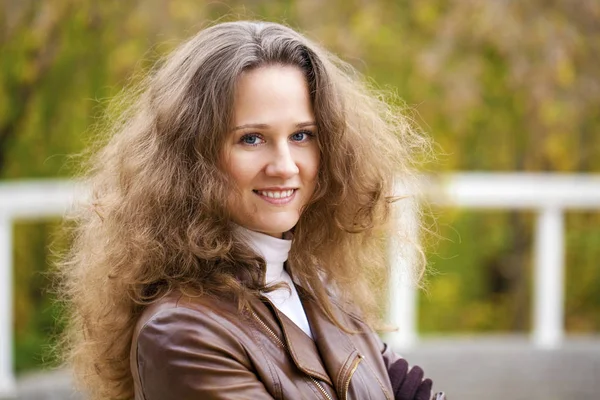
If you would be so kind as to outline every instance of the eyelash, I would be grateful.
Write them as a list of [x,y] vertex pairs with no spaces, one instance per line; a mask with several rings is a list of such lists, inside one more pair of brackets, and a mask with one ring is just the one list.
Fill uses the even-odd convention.
[[[263,140],[261,135],[257,133],[247,133],[249,134],[245,134],[240,138],[239,142],[243,144],[249,146],[255,147],[261,144],[263,143],[254,144],[246,143],[245,144],[244,139],[251,137],[257,137]],[[290,137],[295,135],[302,134],[306,135],[308,138],[302,141],[296,141],[299,143],[303,143],[309,140],[315,136],[315,135],[312,131],[306,130],[301,130],[303,131],[294,132]]]

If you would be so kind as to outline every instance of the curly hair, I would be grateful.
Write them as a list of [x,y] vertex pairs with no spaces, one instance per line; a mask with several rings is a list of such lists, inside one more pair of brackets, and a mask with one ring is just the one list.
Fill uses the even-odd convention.
[[[110,126],[108,139],[89,161],[84,181],[91,192],[87,202],[73,212],[73,243],[68,255],[61,262],[62,296],[70,307],[66,352],[77,379],[92,399],[132,398],[133,384],[129,361],[132,333],[141,310],[176,289],[200,295],[234,295],[242,308],[248,296],[267,289],[258,278],[265,262],[235,237],[225,203],[232,188],[220,166],[223,144],[231,129],[233,101],[237,78],[242,72],[269,64],[298,66],[306,77],[316,119],[321,162],[317,186],[294,229],[294,240],[287,264],[299,284],[310,290],[333,321],[330,294],[333,289],[341,304],[355,304],[373,325],[380,314],[375,289],[388,273],[384,247],[388,239],[392,190],[395,178],[411,182],[416,154],[428,146],[428,140],[411,126],[407,117],[351,67],[295,31],[279,24],[241,21],[212,25],[182,44],[153,69],[142,83],[128,91],[125,111]],[[401,206],[411,208],[415,202],[406,201]]]

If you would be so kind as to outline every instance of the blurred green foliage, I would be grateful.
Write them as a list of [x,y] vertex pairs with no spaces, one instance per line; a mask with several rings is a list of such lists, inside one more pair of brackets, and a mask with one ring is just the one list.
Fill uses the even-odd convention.
[[53,345],[57,339],[63,324],[60,318],[60,305],[53,301],[51,278],[48,273],[48,262],[55,257],[48,252],[51,245],[56,249],[66,246],[59,233],[61,227],[60,220],[40,222],[16,222],[14,229],[15,252],[14,257],[15,268],[14,277],[16,291],[14,308],[15,316],[15,327],[16,363],[17,371],[37,368],[41,365],[48,366],[56,365],[57,359]]
[[[68,177],[78,170],[68,155],[82,151],[91,139],[91,127],[100,120],[107,100],[181,40],[213,21],[249,18],[284,22],[302,31],[353,64],[378,86],[398,93],[411,109],[413,118],[435,139],[444,155],[428,170],[444,170],[600,172],[600,69],[600,4],[595,0],[533,0],[526,2],[460,0],[330,0],[244,1],[213,2],[193,0],[102,1],[96,0],[54,0],[42,2],[26,0],[3,2],[0,6],[0,178],[5,179]],[[422,332],[499,331],[526,331],[530,323],[530,267],[533,215],[513,212],[473,212],[437,210],[440,240],[432,251],[428,290],[420,299],[419,325]],[[58,226],[56,222],[20,223],[15,226],[16,341],[18,370],[28,369],[52,360],[48,345],[59,312],[46,293],[49,287],[47,246]],[[600,328],[600,269],[600,213],[569,213],[567,220],[567,329],[572,332],[598,332]]]

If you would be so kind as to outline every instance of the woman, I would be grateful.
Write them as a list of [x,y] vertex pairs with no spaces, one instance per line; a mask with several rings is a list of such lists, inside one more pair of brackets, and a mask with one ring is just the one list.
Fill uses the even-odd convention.
[[403,118],[365,86],[354,70],[289,28],[273,23],[237,22],[219,24],[202,31],[174,51],[149,77],[123,118],[115,124],[110,140],[91,161],[92,204],[78,215],[77,232],[69,259],[63,265],[66,295],[71,304],[70,352],[75,374],[92,399],[307,399],[430,399],[431,383],[417,366],[409,370],[407,363],[383,344],[373,330],[377,325],[376,291],[385,275],[384,247],[393,177],[410,177],[414,149],[422,149],[428,142],[410,129]]

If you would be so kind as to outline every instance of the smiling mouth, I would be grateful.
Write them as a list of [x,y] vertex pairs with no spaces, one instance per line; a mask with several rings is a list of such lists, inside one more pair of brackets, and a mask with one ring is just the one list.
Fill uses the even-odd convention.
[[286,190],[281,190],[277,191],[269,190],[253,190],[253,191],[261,196],[276,199],[284,199],[289,198],[294,194],[297,189],[290,189]]
[[268,203],[274,206],[284,206],[291,203],[294,199],[296,193],[298,189],[288,189],[286,190],[253,190],[253,192],[263,200]]

